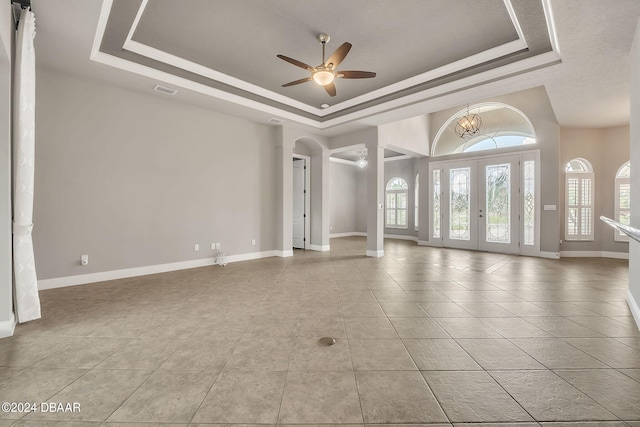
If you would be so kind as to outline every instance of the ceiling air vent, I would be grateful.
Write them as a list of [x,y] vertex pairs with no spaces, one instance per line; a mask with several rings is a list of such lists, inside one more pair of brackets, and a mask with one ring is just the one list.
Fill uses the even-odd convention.
[[284,123],[284,121],[280,119],[276,118],[272,118],[268,120],[271,123],[278,125],[280,125]]
[[176,91],[178,90],[167,87],[159,85],[154,86],[154,90],[165,94],[174,95],[178,92]]

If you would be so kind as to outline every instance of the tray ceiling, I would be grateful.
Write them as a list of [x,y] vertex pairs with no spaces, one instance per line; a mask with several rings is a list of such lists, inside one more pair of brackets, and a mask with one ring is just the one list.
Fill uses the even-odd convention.
[[[185,88],[254,108],[269,111],[275,116],[322,128],[378,112],[470,87],[558,62],[560,56],[554,50],[554,32],[544,0],[407,0],[392,2],[385,0],[326,0],[322,2],[308,0],[230,1],[193,0],[105,0],[91,59],[154,78],[178,89]],[[314,37],[321,32],[329,33],[331,39],[327,46],[327,56],[345,41],[352,43],[353,47],[339,69],[376,71],[377,78],[362,80],[337,80],[337,97],[330,97],[323,88],[311,82],[283,89],[281,84],[309,76],[308,72],[281,60],[275,55],[283,54],[315,66],[321,62],[321,46]]]

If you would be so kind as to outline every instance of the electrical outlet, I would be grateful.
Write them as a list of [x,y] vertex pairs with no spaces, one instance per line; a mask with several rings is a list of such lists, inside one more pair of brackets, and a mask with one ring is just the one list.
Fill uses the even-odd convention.
[[252,245],[255,245],[256,244],[256,240],[254,239],[252,239]]
[[89,261],[89,259],[88,255],[81,255],[81,265],[85,266],[88,265]]
[[195,244],[194,247],[194,251],[199,251],[200,249],[199,244]]

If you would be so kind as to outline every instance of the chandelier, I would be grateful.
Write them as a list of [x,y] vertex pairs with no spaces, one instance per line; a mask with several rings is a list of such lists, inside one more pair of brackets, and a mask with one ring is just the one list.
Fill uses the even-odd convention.
[[469,111],[469,106],[467,105],[466,115],[461,116],[456,122],[455,129],[455,133],[460,137],[466,140],[468,140],[478,134],[482,126],[482,122],[481,117],[477,114],[471,114]]

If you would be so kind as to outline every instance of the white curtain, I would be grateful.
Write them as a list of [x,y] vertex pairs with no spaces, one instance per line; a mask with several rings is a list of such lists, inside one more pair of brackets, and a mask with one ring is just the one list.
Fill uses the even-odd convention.
[[14,76],[13,135],[13,182],[14,186],[13,199],[13,250],[16,312],[18,321],[21,323],[40,318],[41,314],[31,232],[33,227],[32,221],[33,209],[35,145],[35,52],[34,48],[35,26],[35,16],[29,9],[22,9],[17,34]]

